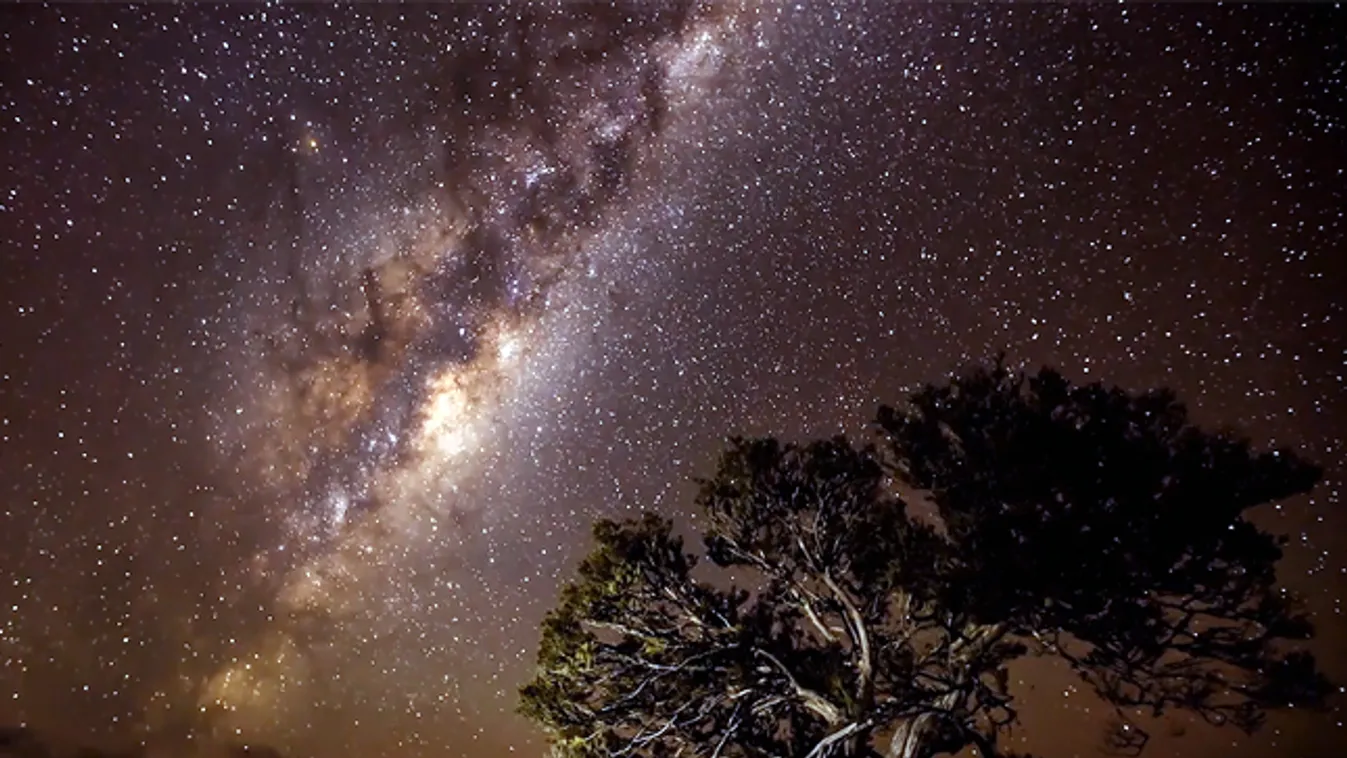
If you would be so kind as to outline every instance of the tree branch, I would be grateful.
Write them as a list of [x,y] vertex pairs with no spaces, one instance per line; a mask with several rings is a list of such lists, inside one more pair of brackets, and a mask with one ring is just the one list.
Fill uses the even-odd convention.
[[763,657],[773,664],[786,678],[794,692],[808,709],[820,717],[831,726],[840,722],[842,717],[842,711],[820,694],[799,684],[797,679],[781,660],[769,652],[760,648],[753,648],[754,654]]
[[856,697],[859,709],[867,709],[873,700],[873,658],[867,626],[850,594],[835,581],[828,570],[824,569],[821,574],[823,581],[844,608],[848,631],[855,645],[857,660],[856,666],[858,679]]
[[866,722],[853,722],[831,733],[818,742],[811,751],[807,754],[806,758],[823,758],[828,755],[836,744],[861,732],[869,726]]

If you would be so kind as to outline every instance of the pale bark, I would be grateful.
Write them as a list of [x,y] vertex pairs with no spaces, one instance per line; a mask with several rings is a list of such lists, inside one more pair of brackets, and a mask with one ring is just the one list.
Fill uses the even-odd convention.
[[[934,712],[925,712],[917,715],[905,721],[898,726],[891,737],[885,758],[930,758],[932,749],[931,742],[936,735],[938,724],[938,714]],[[940,711],[948,712],[954,709],[959,703],[962,694],[956,692],[949,692],[938,698],[934,707]]]
[[846,741],[862,733],[867,729],[867,725],[861,722],[853,722],[827,735],[810,751],[806,758],[821,758],[828,755],[835,744]]
[[842,719],[842,711],[824,696],[812,690],[801,685],[787,666],[777,657],[762,649],[754,649],[754,653],[762,657],[772,663],[776,669],[786,677],[792,690],[806,708],[822,718],[830,726],[839,723]]
[[871,707],[873,696],[873,658],[867,626],[864,619],[850,594],[835,581],[826,569],[822,574],[822,578],[844,609],[844,614],[853,645],[853,651],[858,679],[856,697],[858,708],[863,712]]
[[927,748],[926,744],[934,730],[935,718],[932,713],[922,714],[900,724],[891,737],[888,749],[885,754],[886,758],[928,758]]

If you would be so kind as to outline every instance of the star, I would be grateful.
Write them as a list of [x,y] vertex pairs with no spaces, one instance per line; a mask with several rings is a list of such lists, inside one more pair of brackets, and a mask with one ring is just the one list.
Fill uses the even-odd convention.
[[[485,6],[14,7],[0,24],[0,307],[0,531],[0,721],[82,744],[178,755],[264,744],[296,758],[334,752],[461,758],[544,752],[537,734],[514,712],[514,688],[531,674],[540,623],[598,519],[648,509],[686,520],[695,488],[729,435],[862,436],[877,404],[1003,350],[1018,365],[1053,365],[1075,380],[1175,389],[1202,423],[1301,448],[1331,468],[1315,495],[1258,516],[1291,538],[1282,579],[1307,601],[1324,641],[1342,637],[1343,531],[1339,514],[1342,386],[1343,181],[1340,14],[1331,7],[987,7],[838,2]],[[1016,672],[1027,720],[1022,751],[1092,754],[1107,711],[1066,672],[1045,665]],[[1279,720],[1251,739],[1176,720],[1158,731],[1153,751],[1201,755],[1328,754],[1341,738],[1338,713],[1317,721]],[[1329,674],[1346,675],[1340,654],[1324,649]]]

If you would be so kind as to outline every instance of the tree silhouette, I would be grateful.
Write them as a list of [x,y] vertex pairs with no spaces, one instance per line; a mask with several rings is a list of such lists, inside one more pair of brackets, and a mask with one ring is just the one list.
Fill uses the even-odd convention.
[[[1024,656],[1059,656],[1117,712],[1107,743],[1117,751],[1139,752],[1147,737],[1133,718],[1180,709],[1252,732],[1271,708],[1321,705],[1329,689],[1310,655],[1285,643],[1309,638],[1312,628],[1274,578],[1281,542],[1242,517],[1249,508],[1311,490],[1321,472],[1289,451],[1255,452],[1234,434],[1200,431],[1168,390],[1135,394],[1094,384],[1076,387],[1054,371],[1012,372],[999,362],[913,393],[903,408],[880,408],[872,445],[837,438],[800,445],[736,438],[698,494],[706,555],[724,575],[704,579],[669,521],[653,515],[594,525],[595,549],[544,621],[536,678],[521,689],[521,711],[544,727],[558,756],[875,756],[921,758],[975,747],[982,756],[1010,755],[997,745],[1017,716],[1007,680],[1007,664]],[[908,508],[920,501],[937,515],[918,519]]]

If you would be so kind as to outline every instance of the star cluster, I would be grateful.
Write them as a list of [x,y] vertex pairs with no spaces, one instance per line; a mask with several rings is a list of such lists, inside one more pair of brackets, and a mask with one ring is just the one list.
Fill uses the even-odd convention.
[[[685,516],[689,483],[728,434],[860,434],[876,403],[1002,349],[1014,360],[1132,387],[1172,385],[1205,422],[1307,450],[1330,470],[1314,497],[1258,516],[1293,539],[1283,574],[1305,596],[1326,640],[1342,633],[1343,535],[1339,517],[1343,366],[1345,63],[1341,11],[1333,7],[1092,7],[730,2],[676,5],[9,7],[0,12],[0,301],[5,308],[0,336],[0,720],[99,744],[140,743],[168,755],[242,740],[301,756],[341,750],[391,756],[539,754],[539,739],[512,713],[514,688],[529,672],[539,622],[595,517],[644,508]],[[1090,755],[1106,715],[1061,669],[1036,664],[1019,673],[1028,748]],[[1253,740],[1172,718],[1153,750],[1188,755],[1316,754],[1343,742],[1339,713],[1280,718]],[[1342,655],[1324,646],[1329,672],[1347,673]]]

